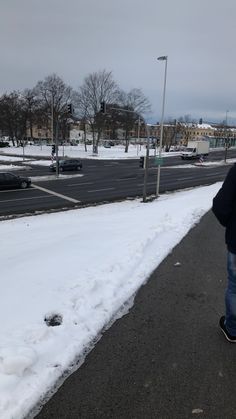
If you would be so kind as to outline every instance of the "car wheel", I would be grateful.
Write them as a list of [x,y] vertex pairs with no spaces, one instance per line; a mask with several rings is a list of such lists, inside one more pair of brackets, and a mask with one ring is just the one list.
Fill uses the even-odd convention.
[[59,171],[62,172],[63,172],[63,167],[59,167]]
[[77,171],[80,171],[81,170],[81,166],[77,166]]
[[21,186],[22,189],[26,189],[28,185],[26,181],[22,181],[20,186]]

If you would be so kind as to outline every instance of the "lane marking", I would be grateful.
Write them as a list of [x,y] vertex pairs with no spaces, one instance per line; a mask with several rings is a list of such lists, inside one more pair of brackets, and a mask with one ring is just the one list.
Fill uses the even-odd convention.
[[53,196],[50,196],[48,197],[48,195],[43,195],[35,197],[21,198],[6,200],[0,200],[0,205],[1,203],[12,202],[20,201],[29,200],[38,199],[47,197],[47,198],[53,198]]
[[125,181],[134,180],[138,178],[136,177],[131,177],[130,178],[116,179],[113,180],[117,181],[121,182],[119,181]]
[[111,167],[117,164],[120,164],[118,163],[111,163],[109,164],[104,164],[104,167]]
[[35,188],[47,193],[51,195],[53,195],[65,200],[75,203],[79,203],[80,201],[69,197],[64,195],[50,190],[37,185],[33,185],[35,184],[31,185]]
[[[147,182],[147,185],[155,185],[158,183],[156,182]],[[141,183],[143,184],[139,184],[136,186],[142,186],[145,184]]]
[[24,189],[18,188],[20,189],[12,189],[4,190],[0,190],[0,193],[4,193],[15,192],[32,191],[34,189],[32,188],[28,188]]
[[188,177],[187,177],[183,178],[185,177],[175,179],[176,181],[191,180],[196,180],[196,177],[194,176],[190,176]]
[[83,182],[81,183],[76,183],[66,185],[68,186],[75,186],[80,185],[78,186],[83,185],[87,185],[94,184],[94,182]]
[[99,189],[87,191],[89,193],[97,192],[111,190],[112,190],[116,189],[112,187],[110,188]]

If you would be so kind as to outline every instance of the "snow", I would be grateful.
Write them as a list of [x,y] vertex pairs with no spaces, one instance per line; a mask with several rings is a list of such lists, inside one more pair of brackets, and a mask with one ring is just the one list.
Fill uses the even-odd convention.
[[[157,200],[145,204],[137,200],[111,204],[58,213],[27,217],[0,222],[1,249],[0,258],[1,273],[0,282],[1,289],[0,298],[0,389],[0,419],[22,419],[55,384],[64,371],[69,369],[75,359],[82,361],[104,330],[117,318],[125,314],[133,302],[134,296],[139,287],[147,281],[151,273],[186,234],[193,225],[199,222],[204,213],[210,209],[213,197],[220,188],[221,182],[214,185],[163,195]],[[60,326],[48,327],[44,319],[56,315],[61,316],[62,322]]]
[[[45,175],[43,176],[35,176],[31,177],[32,182],[38,182],[42,181],[55,180],[57,179],[56,175]],[[85,175],[81,174],[61,174],[60,172],[60,180],[65,179],[82,177]]]
[[196,128],[205,129],[217,130],[216,128],[211,126],[212,125],[205,123],[201,123],[203,124],[196,124]]
[[50,160],[35,160],[33,161],[28,162],[30,163],[26,163],[30,166],[32,166],[36,165],[49,167],[52,163],[52,161]]
[[9,164],[11,165],[1,165],[0,163],[0,171],[9,171],[20,170],[18,169],[23,170],[28,170],[29,168],[25,166],[20,166]]
[[[59,156],[64,157],[103,159],[123,159],[138,158],[146,155],[146,148],[143,144],[140,151],[140,146],[130,144],[128,153],[125,153],[125,146],[120,145],[111,147],[112,148],[106,148],[102,146],[98,146],[98,155],[94,155],[92,151],[92,146],[90,145],[87,146],[87,152],[85,152],[84,145],[80,144],[76,146],[59,146]],[[38,156],[42,156],[46,157],[51,158],[51,147],[46,145],[38,146],[34,145],[34,146],[27,145],[24,150],[25,156],[29,155]],[[11,147],[7,148],[7,149],[0,153],[0,161],[2,158],[2,153],[15,154],[19,154],[23,153],[22,149]],[[180,155],[180,152],[171,151],[173,152],[162,153],[163,157],[169,156]],[[155,156],[155,149],[150,149],[149,152],[150,156]],[[51,164],[51,161],[46,163],[44,162],[39,163],[45,165]],[[35,164],[39,164],[36,161]]]
[[[18,162],[22,162],[24,160],[30,161],[30,159],[26,158],[27,159],[23,159],[23,157],[8,156],[4,156],[2,153],[4,152],[0,152],[0,161],[7,161]],[[7,150],[5,150],[5,153],[12,153],[16,154],[19,153],[19,149],[13,148],[7,148]]]
[[[23,170],[28,170],[28,167],[24,166],[20,166],[12,164],[8,165],[5,165],[1,163],[3,162],[15,162],[26,163],[31,162],[29,158],[28,160],[27,158],[23,160],[23,157],[8,156],[1,154],[4,152],[0,152],[0,171],[6,171]],[[14,150],[14,154],[20,150],[12,147],[11,148],[7,148],[5,151],[6,153],[11,152],[13,152],[12,150]]]
[[221,166],[231,165],[235,163],[236,163],[236,158],[230,158],[232,159],[227,159],[226,162],[224,160],[214,161],[207,161],[199,162],[199,160],[196,160],[195,163],[186,164],[169,166],[165,166],[164,169],[177,169],[175,168],[182,169],[201,168],[203,167],[208,168],[216,167]]

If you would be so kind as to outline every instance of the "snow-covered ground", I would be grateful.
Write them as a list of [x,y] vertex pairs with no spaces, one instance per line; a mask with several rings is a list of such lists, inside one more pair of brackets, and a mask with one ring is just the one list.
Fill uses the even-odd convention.
[[[22,162],[23,160],[30,161],[30,159],[26,158],[22,159],[24,158],[20,156],[21,157],[9,156],[5,156],[4,153],[0,152],[0,161],[5,161],[18,162]],[[16,150],[20,150],[19,149],[13,148],[6,148],[8,149],[4,149],[7,154],[7,150],[9,150],[9,153],[12,153],[12,150],[15,150],[15,153],[13,154],[16,154]]]
[[[146,146],[136,146],[130,145],[128,154],[124,152],[124,146],[115,146],[108,149],[101,146],[99,148],[98,156],[92,154],[92,146],[87,146],[88,151],[86,153],[82,144],[77,146],[71,146],[59,147],[59,153],[60,157],[89,158],[105,160],[108,159],[131,159],[129,158],[137,159],[142,156],[146,155]],[[44,146],[33,146],[27,145],[24,151],[25,156],[23,162],[23,149],[19,147],[10,147],[5,149],[1,149],[0,154],[0,161],[20,161],[29,166],[38,165],[48,167],[51,163],[51,147],[43,145]],[[210,155],[209,158],[202,163],[198,161],[193,161],[188,164],[182,164],[168,167],[173,169],[181,167],[186,169],[196,167],[205,167],[225,165],[224,160],[216,161],[210,161]],[[163,157],[179,156],[181,152],[171,151],[173,152],[162,152]],[[37,160],[27,159],[27,155],[36,156],[48,157],[50,160]],[[14,170],[16,166],[6,167],[0,164],[0,170]],[[20,157],[7,156],[3,153],[14,154],[19,153]],[[227,164],[232,164],[236,162],[236,159],[227,159]],[[155,150],[150,148],[150,157],[155,156]]]
[[7,165],[1,165],[0,163],[0,171],[7,171],[7,172],[9,171],[20,170],[18,169],[23,170],[28,170],[29,168],[30,167],[23,166],[11,165],[13,164]]
[[[132,305],[135,292],[147,280],[151,273],[211,206],[212,199],[222,184],[218,183],[213,185],[161,196],[158,200],[145,204],[136,200],[65,212],[28,217],[0,222],[1,247],[0,258],[1,273],[0,280],[1,291],[0,296],[0,419],[21,419],[55,383],[64,371],[79,357],[83,360],[84,355],[93,345],[100,332],[113,320],[126,312],[128,307]],[[62,321],[61,326],[49,327],[44,319],[57,314]]]
[[[94,155],[92,151],[92,146],[90,145],[87,146],[87,152],[85,152],[84,145],[80,145],[76,146],[59,146],[59,155],[61,156],[86,158],[103,159],[119,159],[138,158],[146,155],[146,146],[138,146],[130,145],[128,153],[125,153],[125,146],[114,146],[110,148],[106,148],[102,146],[99,146],[98,151],[98,155]],[[42,156],[51,157],[51,147],[43,145],[44,146],[33,146],[27,145],[24,149],[25,156],[30,155]],[[0,154],[0,161],[1,159],[1,155],[5,153],[18,154],[23,156],[23,148],[17,147],[10,147],[8,148],[1,149]],[[167,153],[163,152],[163,157],[173,155],[179,155],[181,152],[169,152]],[[150,156],[155,156],[155,150],[150,148]]]

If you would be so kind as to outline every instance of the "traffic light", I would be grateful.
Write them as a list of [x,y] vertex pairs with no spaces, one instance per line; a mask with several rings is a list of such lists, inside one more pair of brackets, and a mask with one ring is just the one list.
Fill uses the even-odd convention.
[[52,146],[52,155],[55,154],[56,148],[54,143]]
[[73,113],[73,109],[72,104],[67,104],[67,111],[70,115],[71,114]]
[[102,101],[100,105],[101,105],[100,109],[101,113],[105,114],[106,112],[106,105],[105,101]]
[[144,168],[145,166],[145,157],[140,157],[139,163],[139,167]]

